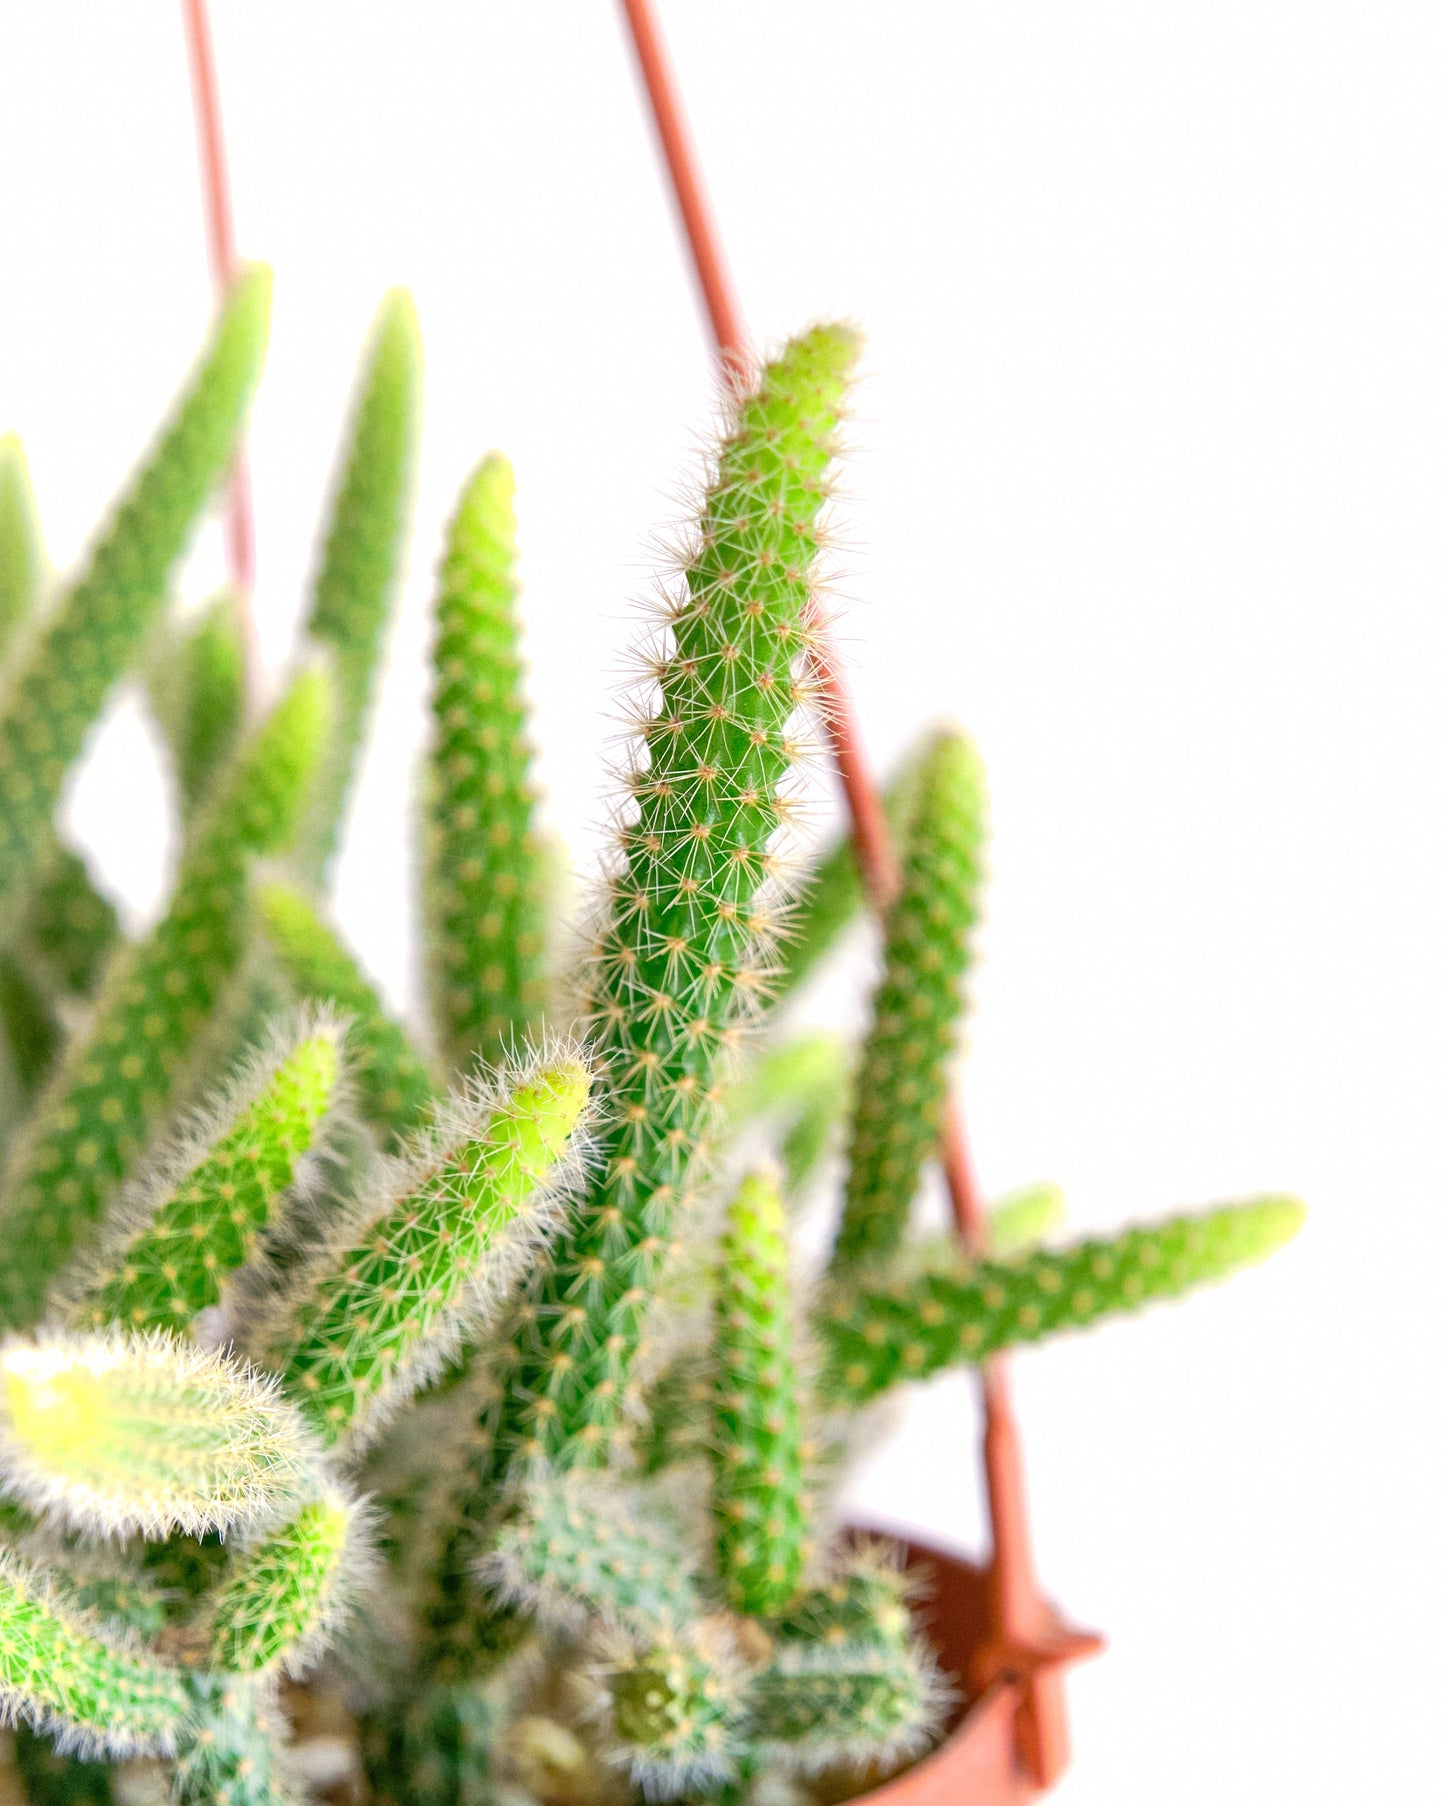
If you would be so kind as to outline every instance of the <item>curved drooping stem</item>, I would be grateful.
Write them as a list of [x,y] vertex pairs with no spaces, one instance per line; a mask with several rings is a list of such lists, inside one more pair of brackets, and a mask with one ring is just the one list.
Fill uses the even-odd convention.
[[[736,380],[750,367],[746,333],[682,106],[678,84],[660,34],[652,0],[621,0],[724,376]],[[1024,1641],[1045,1609],[1034,1578],[1018,1444],[1013,1434],[1006,1369],[997,1358],[984,1371],[985,1467],[993,1545],[994,1640],[1012,1645]],[[863,881],[876,913],[885,914],[901,888],[902,872],[877,785],[870,770],[846,681],[827,638],[821,634],[812,658],[823,701],[830,747],[843,789]],[[1053,1670],[1031,1670],[1016,1733],[1021,1757],[1036,1783],[1047,1786],[1067,1764],[1067,1735]],[[959,1234],[968,1247],[981,1250],[987,1237],[987,1214],[973,1166],[957,1094],[944,1100],[939,1156]]]

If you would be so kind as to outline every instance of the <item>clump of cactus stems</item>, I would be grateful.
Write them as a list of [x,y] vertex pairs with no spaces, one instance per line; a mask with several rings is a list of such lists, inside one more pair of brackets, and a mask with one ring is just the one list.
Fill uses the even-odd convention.
[[[270,282],[256,269],[236,281],[181,396],[74,576],[50,576],[19,443],[0,440],[0,978],[5,1140],[0,1200],[0,1691],[20,1776],[35,1802],[137,1798],[136,1762],[183,1800],[241,1806],[299,1796],[308,1778],[288,1743],[300,1676],[349,1690],[369,1789],[395,1806],[564,1806],[643,1799],[803,1803],[889,1772],[937,1739],[958,1693],[916,1631],[897,1552],[840,1534],[827,1499],[866,1406],[898,1385],[1182,1292],[1271,1252],[1300,1222],[1293,1200],[1269,1196],[1061,1247],[1052,1187],[1000,1200],[989,1259],[919,1237],[912,1223],[959,1037],[985,865],[985,778],[969,740],[943,729],[915,749],[889,796],[904,863],[862,1050],[789,1027],[789,1002],[862,905],[846,842],[806,863],[789,823],[806,771],[819,560],[856,339],[841,326],[812,328],[730,394],[697,514],[648,644],[611,865],[595,890],[585,971],[558,973],[528,736],[510,467],[493,453],[466,479],[438,568],[432,732],[419,834],[431,1023],[412,1031],[392,1016],[329,917],[325,886],[366,725],[402,557],[419,399],[418,327],[406,296],[387,298],[366,351],[303,641],[268,710],[247,705],[234,599],[183,615],[172,603],[177,562],[232,459],[263,354]],[[157,924],[130,940],[55,815],[69,773],[117,684],[139,677],[171,755],[183,848]],[[791,1221],[835,1185],[842,1205],[831,1257],[809,1269],[792,1253]]]

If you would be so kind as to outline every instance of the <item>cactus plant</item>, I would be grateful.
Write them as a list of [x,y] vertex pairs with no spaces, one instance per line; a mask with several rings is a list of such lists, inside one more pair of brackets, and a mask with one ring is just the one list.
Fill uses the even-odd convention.
[[[324,886],[363,732],[404,531],[420,357],[410,301],[390,296],[372,338],[303,648],[268,716],[247,707],[233,600],[153,632],[182,541],[227,458],[260,355],[267,280],[252,272],[230,296],[199,374],[81,574],[51,600],[19,446],[0,439],[0,633],[13,641],[0,692],[0,1008],[19,1100],[0,1192],[0,1507],[0,1694],[32,1801],[109,1801],[111,1764],[142,1757],[194,1806],[274,1806],[294,1796],[281,1677],[350,1676],[371,1793],[398,1806],[620,1806],[643,1797],[745,1806],[830,1799],[926,1749],[956,1688],[918,1632],[897,1554],[837,1536],[826,1494],[855,1414],[894,1387],[1214,1281],[1293,1234],[1299,1206],[1273,1197],[1057,1248],[1058,1192],[1039,1186],[999,1201],[989,1259],[916,1237],[911,1222],[957,1034],[982,876],[983,768],[961,734],[939,731],[904,765],[891,800],[905,867],[862,1048],[774,1024],[861,902],[849,845],[826,851],[789,897],[782,856],[806,764],[819,563],[857,336],[836,325],[806,331],[734,389],[665,611],[650,624],[634,748],[582,970],[550,967],[546,841],[529,767],[508,465],[493,453],[466,480],[439,567],[431,744],[422,831],[430,1023],[399,1021],[333,925]],[[154,929],[129,945],[52,819],[61,782],[107,692],[128,672],[143,674],[171,753],[184,841],[170,897]],[[810,1266],[790,1246],[793,1209],[832,1184],[825,1152],[849,1118],[834,1259]]]

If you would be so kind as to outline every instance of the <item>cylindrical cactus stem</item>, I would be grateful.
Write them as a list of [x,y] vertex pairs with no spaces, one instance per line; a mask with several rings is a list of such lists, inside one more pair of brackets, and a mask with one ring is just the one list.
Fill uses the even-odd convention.
[[387,1412],[453,1355],[465,1331],[478,1329],[555,1224],[557,1201],[572,1169],[568,1148],[585,1117],[590,1083],[588,1068],[574,1052],[539,1056],[530,1068],[512,1073],[489,1092],[474,1088],[443,1105],[436,1128],[419,1135],[410,1157],[382,1171],[383,1195],[364,1201],[355,1218],[339,1226],[329,1245],[298,1270],[292,1287],[250,1334],[324,1441],[359,1441],[378,1429]]
[[716,1391],[711,1353],[689,1349],[676,1356],[655,1380],[645,1396],[646,1429],[640,1443],[639,1458],[643,1473],[652,1476],[675,1464],[708,1454],[711,1441],[711,1417]]
[[742,1757],[746,1671],[735,1650],[730,1625],[719,1619],[701,1619],[677,1632],[664,1632],[643,1645],[602,1637],[591,1674],[601,1693],[594,1711],[601,1725],[604,1754],[625,1772],[647,1800],[662,1801],[714,1796],[735,1777]]
[[117,1757],[173,1751],[190,1717],[190,1696],[183,1676],[158,1660],[102,1632],[92,1618],[57,1598],[42,1573],[0,1550],[0,1713],[6,1722],[22,1721],[49,1733],[63,1747],[85,1754]]
[[10,953],[0,954],[0,1021],[14,1081],[25,1100],[33,1097],[52,1069],[62,1043],[63,1031],[51,1006],[50,996],[36,981],[23,962]]
[[311,1484],[314,1451],[300,1417],[272,1382],[218,1355],[163,1335],[136,1336],[114,1331],[94,1336],[52,1336],[36,1342],[12,1337],[0,1347],[0,1469],[6,1488],[30,1508],[91,1537],[164,1536],[177,1529],[191,1536],[242,1525],[277,1508]]
[[538,1017],[544,994],[544,873],[535,827],[515,573],[514,479],[507,459],[493,453],[483,460],[465,487],[449,532],[439,580],[432,708],[434,721],[428,796],[426,903],[433,1012],[453,1067],[465,1068],[476,1054],[492,1062],[523,1043]]
[[74,1042],[39,1103],[33,1126],[10,1152],[0,1227],[13,1256],[0,1267],[0,1321],[26,1328],[38,1318],[50,1282],[85,1242],[188,1078],[184,1063],[240,965],[244,946],[248,876],[251,859],[281,850],[291,838],[325,729],[330,687],[319,667],[299,672],[280,701],[239,750],[188,838],[167,912],[151,934],[112,966],[87,1031]]
[[114,515],[75,582],[65,591],[25,649],[20,665],[7,673],[0,702],[0,925],[8,921],[28,891],[34,860],[44,845],[62,784],[110,690],[137,656],[165,600],[167,579],[215,483],[225,470],[260,367],[266,338],[270,293],[269,271],[252,268],[231,289],[201,362],[152,450],[118,503]]
[[63,1288],[73,1302],[68,1314],[79,1327],[98,1328],[110,1322],[134,1329],[188,1330],[197,1313],[218,1303],[224,1283],[247,1259],[282,1195],[292,1186],[329,1107],[338,1078],[340,1029],[332,1019],[304,1018],[300,1027],[274,1037],[270,1049],[254,1054],[226,1092],[161,1157],[125,1198],[99,1252]]
[[926,1271],[881,1290],[863,1284],[837,1293],[816,1324],[826,1349],[825,1390],[835,1404],[857,1408],[898,1382],[924,1378],[948,1366],[979,1362],[1001,1350],[1081,1327],[1224,1278],[1238,1268],[1262,1260],[1296,1234],[1305,1213],[1296,1198],[1268,1196],[1129,1230],[1060,1249],[1038,1248],[1005,1261],[961,1262],[957,1272]]
[[194,1674],[188,1678],[194,1704],[191,1721],[180,1739],[173,1775],[173,1797],[179,1806],[299,1806],[304,1796],[285,1773],[282,1747],[288,1732],[265,1677],[255,1681],[232,1675]]
[[[863,909],[866,896],[851,834],[845,834],[828,847],[801,885],[799,901],[788,924],[788,931],[780,951],[775,987],[778,999],[790,994],[811,976]],[[882,799],[884,813],[895,840],[903,841],[913,811],[922,767],[921,749],[915,749],[903,760],[884,788]]]
[[298,1676],[346,1620],[355,1592],[359,1534],[357,1506],[338,1491],[329,1489],[304,1503],[283,1523],[266,1528],[251,1545],[240,1550],[211,1607],[208,1629],[212,1665],[233,1673],[255,1676],[279,1671]]
[[738,405],[707,496],[683,594],[669,619],[671,645],[656,662],[657,699],[643,732],[646,760],[632,782],[638,813],[621,835],[621,866],[611,886],[611,914],[598,950],[594,994],[597,1042],[610,1084],[598,1177],[541,1279],[503,1413],[502,1446],[513,1459],[601,1459],[622,1418],[632,1359],[670,1242],[674,1216],[691,1210],[690,1167],[715,1105],[722,1057],[764,985],[770,850],[796,756],[789,725],[803,693],[794,668],[809,639],[806,618],[828,467],[856,339],[847,329],[820,326],[791,343]]
[[793,1352],[792,1312],[784,1213],[775,1177],[762,1170],[746,1177],[730,1205],[721,1245],[715,1308],[715,1385],[711,1445],[713,1464],[712,1506],[719,1577],[728,1603],[738,1612],[766,1618],[784,1609],[799,1587],[808,1550],[809,1527],[804,1489],[798,1384]]
[[95,889],[83,858],[53,839],[49,852],[37,856],[37,878],[19,916],[9,947],[0,957],[0,1013],[17,1077],[25,1094],[34,1096],[49,1075],[65,1040],[65,1009],[90,1000],[108,959],[121,939],[116,908]]
[[36,882],[19,923],[15,947],[29,969],[49,993],[87,999],[97,987],[105,965],[120,940],[119,920],[114,905],[96,890],[84,857],[56,841],[38,864]]
[[358,1111],[389,1147],[396,1148],[406,1135],[428,1120],[437,1097],[425,1062],[402,1027],[389,1015],[371,983],[310,898],[294,885],[271,879],[255,884],[252,895],[265,937],[289,984],[303,1001],[332,1004],[350,1019],[347,1046]]
[[151,709],[166,741],[184,818],[192,816],[203,801],[210,782],[228,761],[242,730],[246,705],[245,647],[239,605],[233,593],[225,589],[213,596],[199,615],[176,625],[147,672],[146,690]]
[[525,1485],[477,1570],[483,1587],[506,1606],[521,1610],[546,1629],[577,1633],[591,1620],[638,1631],[667,1625],[678,1631],[702,1613],[692,1560],[673,1527],[596,1474],[573,1474],[537,1480]]
[[364,1724],[363,1755],[375,1806],[504,1806],[495,1771],[496,1748],[505,1725],[504,1702],[493,1687],[472,1683],[433,1682],[371,1714]]
[[310,637],[333,650],[338,694],[336,717],[297,854],[308,877],[319,880],[336,848],[374,690],[389,609],[400,575],[412,484],[420,410],[421,346],[414,304],[405,290],[395,289],[385,297],[375,319],[358,379],[346,448],[334,496],[321,564],[316,576],[306,630]]
[[903,887],[886,923],[884,964],[856,1082],[843,1217],[832,1259],[835,1271],[890,1258],[903,1243],[922,1168],[936,1146],[950,1058],[954,1053],[982,877],[985,801],[982,766],[970,742],[958,733],[940,732],[923,753],[914,809],[904,847]]
[[748,1738],[753,1748],[778,1769],[809,1773],[848,1767],[889,1769],[926,1749],[937,1733],[950,1696],[927,1649],[918,1640],[907,1640],[890,1650],[868,1643],[780,1643],[772,1661],[754,1680],[748,1694]]
[[8,649],[14,635],[36,605],[46,578],[47,563],[28,465],[20,439],[15,433],[0,434],[0,655]]

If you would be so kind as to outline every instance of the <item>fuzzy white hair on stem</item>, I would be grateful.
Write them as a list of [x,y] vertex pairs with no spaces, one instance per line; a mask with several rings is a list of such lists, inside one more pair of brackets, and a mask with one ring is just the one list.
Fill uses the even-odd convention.
[[273,1513],[313,1482],[320,1458],[315,1440],[272,1376],[164,1332],[134,1333],[115,1328],[92,1334],[44,1333],[34,1338],[10,1337],[0,1346],[0,1486],[36,1514],[94,1540],[223,1532]]

